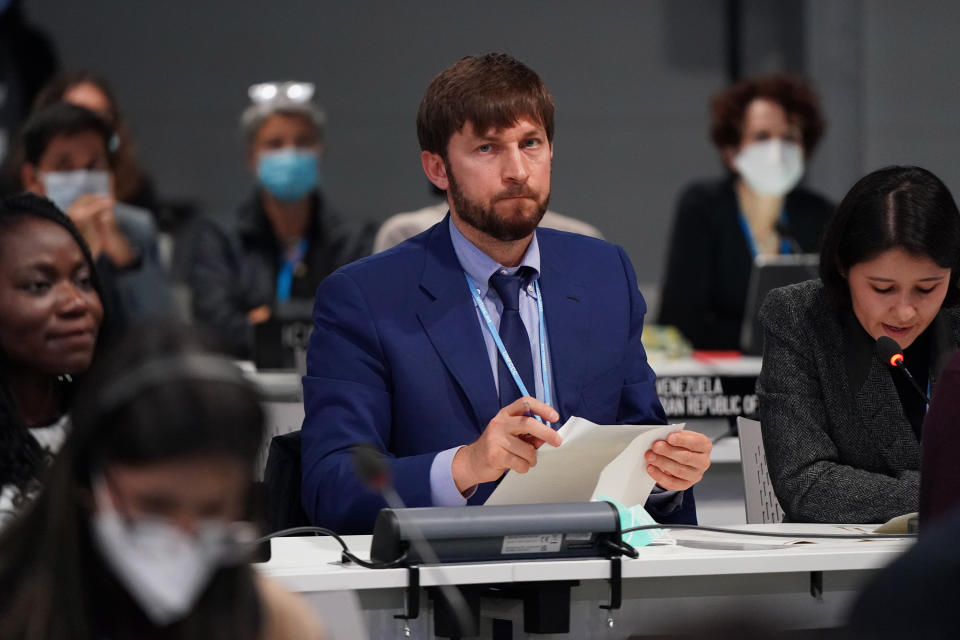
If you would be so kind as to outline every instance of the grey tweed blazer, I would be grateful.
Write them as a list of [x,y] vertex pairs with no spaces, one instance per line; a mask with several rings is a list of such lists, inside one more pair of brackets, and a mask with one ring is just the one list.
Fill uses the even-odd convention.
[[[773,487],[788,519],[801,522],[876,523],[918,509],[920,444],[902,408],[888,365],[881,362],[852,312],[837,310],[818,279],[771,291],[758,316],[764,331],[763,367],[757,386],[763,439]],[[943,308],[932,323],[930,387],[935,386],[937,375],[960,343],[960,309]]]

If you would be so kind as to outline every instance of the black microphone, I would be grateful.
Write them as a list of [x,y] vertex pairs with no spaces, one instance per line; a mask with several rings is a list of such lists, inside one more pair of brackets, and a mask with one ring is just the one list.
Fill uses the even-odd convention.
[[389,467],[383,454],[377,449],[371,445],[361,444],[353,447],[351,455],[355,471],[358,477],[365,485],[374,490],[380,492],[385,488],[390,487],[391,481]]
[[888,336],[882,336],[876,340],[876,352],[881,360],[893,368],[902,372],[915,390],[924,400],[927,405],[930,405],[930,400],[918,384],[904,364],[904,358],[903,351],[897,342]]
[[782,239],[787,241],[789,247],[792,253],[797,254],[802,254],[807,253],[800,245],[795,238],[786,223],[779,219],[774,226],[774,230]]
[[[801,246],[787,224],[782,220],[778,220],[774,226],[774,230],[782,239],[787,241],[791,255],[801,256],[807,254],[816,252],[807,251]],[[818,278],[818,264],[806,264],[805,266],[810,278]]]
[[[391,508],[398,512],[398,517],[402,517],[403,511],[406,507],[393,485],[388,462],[385,455],[377,448],[368,444],[359,444],[352,447],[351,455],[356,475],[367,487],[379,493]],[[478,623],[461,591],[444,577],[438,586],[455,619],[459,631],[458,636],[469,636],[478,634]],[[427,539],[417,525],[409,520],[406,525],[410,534],[409,541],[420,556],[429,564],[441,565],[439,558]]]

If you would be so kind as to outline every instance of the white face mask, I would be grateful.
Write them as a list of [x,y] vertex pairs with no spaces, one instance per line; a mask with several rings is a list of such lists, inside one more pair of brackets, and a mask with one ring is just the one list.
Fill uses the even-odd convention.
[[105,483],[101,479],[94,481],[93,488],[97,510],[92,517],[93,536],[107,564],[121,583],[155,624],[162,627],[184,618],[191,610],[215,571],[221,566],[238,561],[240,557],[232,523],[219,520],[201,522],[194,536],[163,519],[141,517],[133,518],[124,517],[114,508]]
[[735,157],[732,163],[740,175],[753,190],[764,195],[782,196],[794,188],[803,176],[804,170],[804,162],[803,151],[798,144],[777,139],[770,139],[746,145]]
[[52,172],[41,172],[40,177],[46,196],[60,209],[65,213],[78,197],[87,194],[110,195],[109,172],[101,170],[76,170],[74,171]]

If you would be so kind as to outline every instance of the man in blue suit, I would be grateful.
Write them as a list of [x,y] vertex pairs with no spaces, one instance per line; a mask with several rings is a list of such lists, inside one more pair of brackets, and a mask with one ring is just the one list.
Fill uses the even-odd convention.
[[[502,53],[462,59],[432,80],[420,105],[417,121],[423,169],[433,184],[447,192],[450,213],[441,223],[392,249],[341,268],[318,287],[304,389],[306,415],[302,435],[303,504],[310,520],[344,533],[369,533],[383,500],[356,478],[350,453],[356,443],[372,444],[387,454],[396,489],[408,507],[482,504],[505,471],[525,472],[536,463],[536,450],[543,442],[558,447],[561,439],[553,429],[575,414],[600,424],[666,422],[640,339],[645,308],[630,261],[621,248],[584,236],[537,228],[549,200],[553,130],[553,97],[530,68]],[[709,465],[710,441],[699,433],[680,431],[646,452],[647,469],[659,486],[646,507],[660,522],[696,522],[691,489]]]

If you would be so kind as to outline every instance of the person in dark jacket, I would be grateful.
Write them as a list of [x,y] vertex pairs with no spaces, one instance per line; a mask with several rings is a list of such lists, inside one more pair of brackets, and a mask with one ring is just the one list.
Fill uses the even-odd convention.
[[300,82],[254,84],[249,91],[252,103],[242,115],[241,124],[248,152],[248,166],[258,181],[255,190],[241,204],[234,219],[228,223],[210,218],[199,221],[195,232],[194,257],[188,278],[193,300],[192,310],[195,321],[218,337],[223,348],[239,358],[252,357],[254,326],[269,320],[279,307],[296,300],[311,300],[321,280],[342,265],[368,254],[374,229],[368,226],[354,233],[330,207],[321,189],[319,164],[323,155],[325,115],[313,101],[314,85]]
[[30,23],[24,10],[25,1],[21,0],[0,0],[0,195],[9,195],[19,190],[17,175],[18,166],[11,164],[10,153],[13,149],[16,133],[28,116],[32,102],[45,83],[56,73],[59,67],[59,59],[53,43],[47,34]]
[[[928,440],[923,421],[927,410],[926,395],[938,401],[941,372],[960,342],[960,212],[948,188],[931,172],[910,166],[881,168],[860,179],[842,200],[825,233],[820,261],[820,279],[772,290],[765,300],[758,316],[764,333],[763,363],[757,386],[764,447],[772,484],[787,519],[795,522],[878,523],[919,509],[921,442]],[[923,394],[876,352],[876,341],[886,335],[902,348],[903,364]]]
[[957,637],[956,604],[960,598],[960,582],[956,579],[960,571],[960,548],[956,544],[960,531],[960,510],[945,511],[932,528],[922,523],[918,542],[870,579],[856,598],[848,615],[848,637],[852,640],[896,640],[910,638],[930,640]]
[[919,501],[920,526],[925,532],[931,524],[938,523],[951,513],[960,510],[960,467],[956,463],[956,453],[960,448],[960,431],[957,427],[960,422],[960,351],[955,351],[941,373],[936,392],[931,399],[929,410],[923,421],[923,439],[921,445],[921,471]]
[[755,256],[791,253],[810,253],[818,251],[818,238],[834,208],[827,199],[798,185],[804,173],[804,165],[822,136],[825,126],[813,88],[798,78],[780,74],[741,81],[713,97],[711,135],[729,175],[721,180],[697,182],[687,187],[679,199],[672,232],[657,322],[677,327],[697,350],[739,350],[749,276]]

